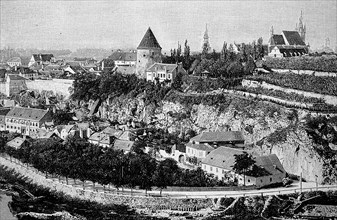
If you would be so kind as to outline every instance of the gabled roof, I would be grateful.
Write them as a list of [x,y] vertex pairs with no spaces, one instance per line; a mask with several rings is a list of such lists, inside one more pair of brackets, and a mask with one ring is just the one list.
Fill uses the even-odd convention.
[[73,125],[64,125],[61,131],[63,130],[67,133],[68,133],[75,127],[74,123]]
[[228,142],[243,141],[245,140],[241,132],[242,131],[225,131],[221,132],[218,131],[214,132],[203,132],[200,134],[192,138],[191,137],[191,141],[200,142]]
[[159,63],[155,63],[149,67],[146,71],[153,72],[166,70],[166,72],[171,73],[179,66],[176,64],[171,64]]
[[122,130],[118,130],[111,127],[106,127],[102,132],[109,135],[113,136],[118,137],[121,135],[122,135],[123,131]]
[[131,149],[134,143],[133,141],[129,141],[125,140],[116,139],[114,143],[114,149],[117,149],[125,151],[131,151]]
[[305,46],[305,44],[302,39],[300,35],[297,31],[283,31],[283,34],[287,41],[288,41],[289,45],[301,45]]
[[38,121],[42,119],[48,112],[48,110],[47,110],[32,108],[14,107],[8,112],[7,117],[22,118],[22,119]]
[[186,146],[194,149],[203,151],[210,152],[214,150],[214,147],[213,147],[208,144],[199,144],[187,143]]
[[214,150],[209,153],[202,161],[203,164],[211,165],[212,166],[217,167],[228,170],[232,170],[232,166],[233,166],[235,162],[235,158],[234,155],[239,155],[244,153],[244,150],[240,149],[233,148],[221,146]]
[[117,68],[117,72],[119,72],[123,74],[128,74],[126,75],[134,74],[136,71],[136,66],[118,66]]
[[278,35],[274,34],[271,38],[271,45],[284,45],[285,43],[283,36],[284,35]]
[[150,27],[149,27],[142,40],[137,48],[138,49],[144,49],[157,48],[162,49],[154,35]]
[[100,132],[96,132],[92,134],[89,138],[89,140],[94,141],[99,143],[97,144],[105,144],[109,145],[112,144],[110,136],[111,136],[111,135]]
[[260,156],[255,158],[256,163],[254,164],[264,169],[269,173],[272,175],[274,175],[286,172],[283,167],[277,156],[274,154],[270,154],[272,155]]
[[14,149],[19,149],[26,140],[26,139],[21,137],[17,137],[12,140],[8,142],[7,143],[8,146],[11,147],[16,148]]

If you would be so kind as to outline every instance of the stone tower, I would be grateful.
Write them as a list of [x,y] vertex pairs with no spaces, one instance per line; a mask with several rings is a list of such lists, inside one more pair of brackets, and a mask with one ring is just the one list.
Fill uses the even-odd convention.
[[211,49],[209,39],[207,25],[206,23],[206,28],[203,38],[202,48],[202,52],[205,53],[211,52]]
[[304,43],[305,41],[306,29],[306,25],[303,24],[303,13],[301,10],[301,17],[300,15],[298,26],[296,23],[296,31],[298,31],[300,35],[302,40],[303,40]]
[[137,48],[137,59],[136,70],[137,76],[145,78],[145,72],[148,67],[157,62],[161,62],[162,61],[161,56],[161,49],[162,49],[155,37],[150,27],[149,27],[142,40]]

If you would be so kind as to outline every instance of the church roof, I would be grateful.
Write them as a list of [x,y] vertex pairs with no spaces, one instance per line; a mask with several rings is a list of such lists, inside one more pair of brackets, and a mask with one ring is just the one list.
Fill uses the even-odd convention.
[[301,38],[300,34],[296,31],[283,31],[283,34],[287,41],[288,41],[289,45],[304,45],[305,47],[305,44]]
[[157,48],[162,49],[154,35],[150,27],[149,27],[142,40],[137,48],[138,49],[142,49]]
[[282,35],[276,35],[274,34],[271,39],[271,45],[284,45],[285,43],[284,39]]

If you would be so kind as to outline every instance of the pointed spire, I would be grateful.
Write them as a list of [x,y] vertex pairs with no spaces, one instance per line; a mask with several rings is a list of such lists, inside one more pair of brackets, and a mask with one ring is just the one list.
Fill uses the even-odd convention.
[[275,35],[274,34],[274,29],[272,25],[270,31],[271,36]]
[[142,49],[157,48],[162,49],[153,33],[150,27],[149,27],[142,40],[137,48],[138,49]]

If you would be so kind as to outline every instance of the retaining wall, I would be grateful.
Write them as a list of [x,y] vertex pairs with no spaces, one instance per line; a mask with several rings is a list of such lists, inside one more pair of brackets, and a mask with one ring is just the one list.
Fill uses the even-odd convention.
[[34,80],[26,81],[27,87],[28,89],[33,90],[37,90],[40,92],[44,90],[47,91],[53,91],[55,95],[56,94],[61,94],[67,98],[70,96],[69,88],[72,86],[74,80],[64,79],[54,79],[50,80]]
[[320,71],[306,70],[301,70],[283,69],[271,69],[275,72],[284,73],[292,73],[301,75],[302,74],[310,75],[314,76],[323,77],[337,77],[337,73],[333,72],[324,72]]

